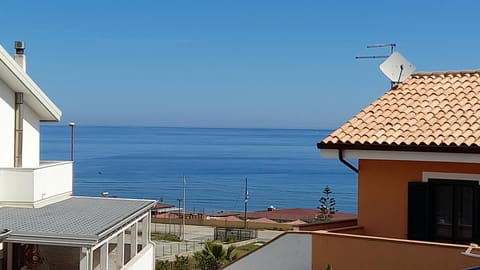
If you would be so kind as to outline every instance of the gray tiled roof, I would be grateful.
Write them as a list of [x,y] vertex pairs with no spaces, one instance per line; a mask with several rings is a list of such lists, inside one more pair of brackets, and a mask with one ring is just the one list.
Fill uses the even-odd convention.
[[20,237],[25,238],[31,237],[33,238],[38,237],[43,239],[54,238],[70,239],[71,242],[77,239],[87,239],[90,241],[96,242],[101,239],[104,235],[110,233],[112,229],[122,225],[138,215],[150,209],[154,205],[154,201],[110,198],[74,197],[62,201],[39,208],[24,208],[6,207],[0,208],[0,228],[7,228],[12,231],[10,238]]

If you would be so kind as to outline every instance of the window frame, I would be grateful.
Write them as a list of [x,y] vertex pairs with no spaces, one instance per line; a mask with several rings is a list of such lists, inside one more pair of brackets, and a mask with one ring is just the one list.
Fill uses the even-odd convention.
[[[409,186],[408,199],[409,203],[408,210],[408,239],[421,240],[435,242],[442,242],[466,244],[473,243],[480,243],[480,174],[451,173],[437,172],[423,172],[422,177],[422,181],[417,181],[409,182]],[[464,241],[461,238],[458,232],[462,229],[460,224],[455,223],[458,217],[452,218],[452,237],[449,239],[440,239],[435,233],[437,223],[435,221],[435,210],[436,208],[434,200],[436,187],[441,187],[442,185],[451,188],[452,194],[460,194],[461,187],[469,187],[473,188],[472,210],[472,238]],[[452,215],[455,216],[456,211],[463,208],[457,205],[456,199],[452,199]],[[422,202],[418,207],[414,204],[410,205],[411,199],[412,195],[413,201]],[[418,186],[414,190],[410,190],[410,183]],[[417,215],[424,210],[424,216]],[[421,194],[423,194],[423,199],[419,199]],[[419,185],[425,186],[421,190]],[[418,218],[410,220],[411,217]]]

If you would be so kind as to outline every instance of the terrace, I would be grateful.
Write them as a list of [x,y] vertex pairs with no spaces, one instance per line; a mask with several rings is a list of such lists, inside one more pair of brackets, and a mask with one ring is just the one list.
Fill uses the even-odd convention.
[[72,161],[41,161],[39,167],[33,168],[0,168],[0,186],[3,186],[0,190],[0,206],[38,207],[62,200],[72,195]]

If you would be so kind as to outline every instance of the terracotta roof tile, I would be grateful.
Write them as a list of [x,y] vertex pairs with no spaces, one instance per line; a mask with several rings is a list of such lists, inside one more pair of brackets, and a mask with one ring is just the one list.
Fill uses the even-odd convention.
[[392,147],[407,146],[409,147],[428,146],[430,151],[437,151],[435,147],[444,151],[445,146],[458,149],[454,151],[480,152],[480,70],[472,71],[459,71],[420,73],[413,74],[405,81],[389,91],[319,143],[319,148],[345,148],[352,147],[369,149],[374,145]]

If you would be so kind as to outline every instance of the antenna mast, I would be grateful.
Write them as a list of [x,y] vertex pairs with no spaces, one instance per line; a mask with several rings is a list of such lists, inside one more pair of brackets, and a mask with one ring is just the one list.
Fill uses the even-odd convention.
[[390,47],[390,55],[382,55],[364,56],[356,56],[355,59],[381,59],[388,58],[394,51],[395,46],[396,48],[396,43],[388,43],[386,44],[378,44],[368,45],[367,48],[381,48]]
[[[395,46],[396,48],[396,43],[388,43],[384,44],[377,44],[367,45],[368,50],[369,49],[374,48],[383,48],[390,47],[390,55],[379,55],[361,56],[357,56],[354,58],[358,60],[375,59],[385,59],[389,57],[393,54],[394,50]],[[396,85],[395,84],[392,80],[391,82],[391,86],[392,88]]]

